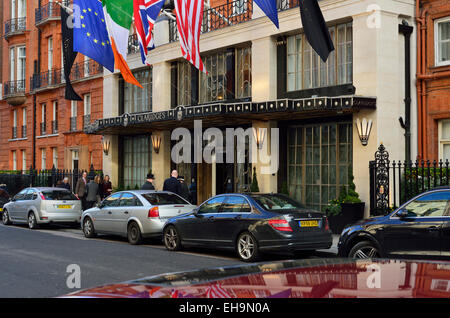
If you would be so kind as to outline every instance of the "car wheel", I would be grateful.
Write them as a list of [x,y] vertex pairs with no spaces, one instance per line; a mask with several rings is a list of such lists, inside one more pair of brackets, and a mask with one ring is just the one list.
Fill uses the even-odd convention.
[[350,251],[348,257],[355,259],[379,258],[381,257],[380,253],[378,249],[375,245],[375,244],[369,241],[364,241],[356,244]]
[[85,237],[88,238],[92,238],[96,236],[94,225],[91,219],[92,218],[86,217],[83,222],[83,232]]
[[237,253],[239,257],[242,261],[248,262],[252,262],[256,261],[259,257],[258,243],[254,236],[248,232],[243,232],[245,233],[240,234],[237,240],[237,245],[236,247]]
[[166,247],[167,250],[172,251],[177,251],[181,249],[181,238],[177,230],[174,226],[168,226],[164,231],[163,238],[164,236],[164,243]]
[[127,234],[128,232],[128,239],[129,243],[133,245],[137,245],[142,243],[142,235],[139,227],[137,223],[133,222],[129,224]]
[[30,229],[37,229],[38,227],[37,220],[34,212],[30,212],[28,216],[28,225]]
[[11,220],[10,220],[8,211],[4,209],[2,217],[2,221],[4,225],[9,225],[11,224]]

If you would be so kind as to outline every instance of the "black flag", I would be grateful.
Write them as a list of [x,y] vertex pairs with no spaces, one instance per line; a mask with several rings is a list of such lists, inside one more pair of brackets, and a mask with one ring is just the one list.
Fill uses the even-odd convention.
[[330,53],[334,50],[334,46],[332,41],[322,13],[318,4],[318,0],[300,0],[300,13],[305,35],[307,39],[311,46],[325,63]]
[[70,75],[71,69],[78,53],[73,51],[73,27],[74,23],[72,21],[73,17],[61,6],[61,19],[62,41],[63,55],[64,73],[66,84],[65,95],[65,99],[82,101],[82,99],[74,90],[71,84],[70,79]]

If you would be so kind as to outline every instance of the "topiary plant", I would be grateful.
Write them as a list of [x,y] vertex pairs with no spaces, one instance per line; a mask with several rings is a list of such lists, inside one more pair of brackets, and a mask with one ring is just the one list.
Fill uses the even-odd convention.
[[251,192],[257,192],[261,191],[259,189],[257,178],[256,171],[256,167],[254,167],[253,172],[251,188]]

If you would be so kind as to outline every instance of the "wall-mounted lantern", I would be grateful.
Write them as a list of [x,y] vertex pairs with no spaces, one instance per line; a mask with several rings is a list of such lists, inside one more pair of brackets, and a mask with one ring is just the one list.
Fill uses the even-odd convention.
[[365,146],[369,143],[368,142],[370,135],[372,127],[372,119],[367,120],[366,118],[363,118],[361,122],[358,117],[356,120],[356,124],[358,135],[362,145]]

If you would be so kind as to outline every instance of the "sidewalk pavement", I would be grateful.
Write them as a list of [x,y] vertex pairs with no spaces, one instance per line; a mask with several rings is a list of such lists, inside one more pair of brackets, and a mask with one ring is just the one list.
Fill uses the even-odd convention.
[[333,239],[333,243],[331,247],[328,249],[317,250],[317,252],[327,253],[330,254],[335,254],[337,257],[338,252],[337,243],[338,245],[340,235],[336,234],[332,234]]

